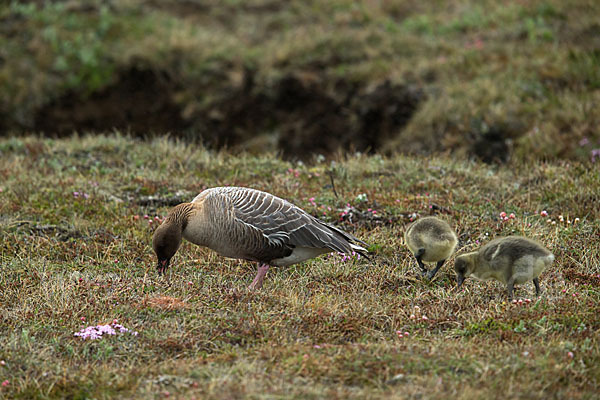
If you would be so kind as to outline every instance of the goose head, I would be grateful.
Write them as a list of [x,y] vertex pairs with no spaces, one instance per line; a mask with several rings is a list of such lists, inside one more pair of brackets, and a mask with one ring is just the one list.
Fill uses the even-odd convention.
[[157,257],[158,264],[157,269],[159,274],[164,273],[168,267],[171,259],[177,251],[182,241],[182,228],[180,225],[167,220],[157,228],[153,235],[153,249]]
[[474,268],[474,264],[472,258],[472,254],[467,254],[456,257],[454,267],[456,273],[457,281],[457,289],[461,287],[467,277],[469,277],[472,273]]

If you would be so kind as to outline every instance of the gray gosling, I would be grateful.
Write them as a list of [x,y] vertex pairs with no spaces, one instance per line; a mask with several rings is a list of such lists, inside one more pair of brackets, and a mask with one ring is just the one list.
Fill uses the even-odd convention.
[[153,237],[153,248],[157,257],[159,274],[165,273],[183,238],[197,245],[207,247],[226,257],[248,260],[258,262],[258,272],[249,289],[259,289],[270,266],[288,266],[327,253],[336,251],[349,254],[353,252],[366,255],[368,251],[363,247],[366,243],[349,233],[319,220],[298,207],[283,199],[262,191],[240,187],[219,187],[204,190],[192,202],[179,204],[170,210],[165,220],[155,231]]
[[541,293],[538,276],[553,263],[554,257],[552,253],[537,241],[519,236],[508,236],[494,239],[476,251],[461,255],[456,258],[454,267],[457,275],[457,288],[460,288],[466,278],[472,276],[479,280],[487,280],[494,279],[506,284],[509,300],[513,299],[514,284],[521,284],[533,280],[537,296]]
[[[409,226],[404,235],[405,242],[415,258],[422,271],[422,275],[432,279],[445,262],[453,253],[457,244],[457,236],[448,223],[435,217],[425,217],[419,219]],[[428,271],[422,262],[437,262],[435,269]]]

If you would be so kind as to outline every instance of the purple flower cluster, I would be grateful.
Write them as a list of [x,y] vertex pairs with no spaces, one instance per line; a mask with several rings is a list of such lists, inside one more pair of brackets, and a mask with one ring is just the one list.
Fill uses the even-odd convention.
[[73,193],[73,197],[76,198],[80,198],[87,199],[89,198],[89,194],[87,193],[75,191]]
[[[360,254],[353,251],[351,254],[342,253],[340,252],[334,253],[330,253],[328,254],[328,258],[333,256],[334,257],[338,259],[342,262],[350,261],[355,260],[359,260],[361,256],[360,255]],[[333,261],[338,261],[336,260],[335,260]]]
[[126,333],[128,332],[135,336],[139,335],[137,331],[131,331],[123,326],[117,323],[116,319],[110,324],[91,326],[89,326],[80,330],[79,332],[75,332],[74,336],[92,340],[99,339],[106,335],[115,335],[118,333]]
[[593,148],[589,149],[591,147],[592,147],[596,145],[587,137],[583,137],[579,142],[579,146],[584,147],[588,147],[591,156],[591,163],[595,163],[597,159],[600,159],[600,148]]

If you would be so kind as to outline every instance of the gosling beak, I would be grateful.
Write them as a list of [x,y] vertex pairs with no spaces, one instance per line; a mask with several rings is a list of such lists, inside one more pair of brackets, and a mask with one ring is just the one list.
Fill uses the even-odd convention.
[[169,265],[170,261],[170,259],[159,259],[158,261],[157,270],[159,275],[163,275],[166,271]]
[[465,280],[465,277],[461,275],[458,275],[457,278],[457,290],[460,289]]

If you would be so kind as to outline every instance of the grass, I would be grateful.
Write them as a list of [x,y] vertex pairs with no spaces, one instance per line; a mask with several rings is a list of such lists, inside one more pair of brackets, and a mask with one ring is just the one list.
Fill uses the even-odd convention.
[[[313,1],[292,3],[274,0],[188,2],[135,0],[109,3],[94,1],[83,7],[63,2],[23,3],[14,1],[0,6],[4,35],[0,36],[0,59],[12,61],[0,64],[0,115],[4,116],[5,131],[30,131],[37,127],[37,112],[74,90],[80,103],[93,93],[118,82],[120,74],[133,67],[161,72],[156,76],[173,84],[173,91],[161,94],[176,103],[185,122],[208,143],[218,142],[205,115],[236,121],[241,113],[226,114],[230,98],[244,96],[244,70],[252,71],[253,93],[257,99],[268,98],[284,77],[295,76],[322,89],[313,100],[318,107],[318,96],[341,97],[349,96],[336,86],[369,88],[386,81],[421,89],[425,96],[414,116],[381,145],[380,151],[393,152],[426,153],[441,151],[472,153],[472,144],[492,131],[500,131],[503,139],[511,140],[517,159],[557,157],[588,161],[600,146],[599,90],[600,82],[598,3],[587,0],[537,0],[524,2],[479,0],[425,1]],[[259,131],[251,133],[277,138],[279,130],[266,116]],[[260,152],[266,146],[275,151],[277,140],[264,140],[257,146]],[[251,145],[244,141],[239,147],[247,150]],[[348,107],[342,99],[335,103]],[[334,109],[323,113],[339,113]]]
[[[0,397],[17,398],[331,398],[482,398],[595,398],[600,377],[599,318],[600,291],[598,195],[600,188],[599,171],[590,164],[561,161],[536,163],[515,162],[499,168],[453,158],[354,156],[340,157],[333,163],[296,164],[279,160],[274,154],[234,156],[164,139],[145,142],[118,135],[53,140],[30,137],[0,139],[0,361],[0,380],[9,382],[0,388]],[[288,199],[312,213],[351,232],[368,242],[375,254],[370,261],[324,256],[293,267],[270,270],[263,289],[253,293],[245,290],[255,274],[255,264],[222,258],[209,251],[184,242],[165,278],[157,276],[150,241],[156,218],[166,215],[170,203],[193,198],[202,188],[228,184],[264,189]],[[499,283],[467,280],[464,291],[456,292],[451,259],[432,283],[421,279],[401,236],[414,214],[424,215],[439,208],[460,236],[459,254],[499,235],[520,234],[539,239],[555,253],[555,265],[541,276],[542,296],[535,299],[531,283],[517,288],[515,298],[532,298],[530,305],[507,304],[504,288]],[[84,326],[108,323],[114,319],[140,335],[124,334],[89,342],[72,335]],[[500,221],[499,212],[515,213],[516,219]],[[353,208],[341,221],[339,216],[348,202]],[[329,175],[333,176],[338,197],[333,192]]]

